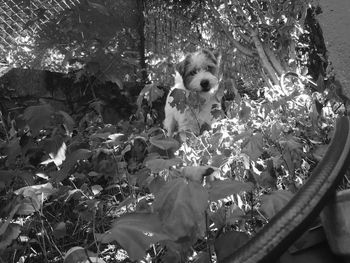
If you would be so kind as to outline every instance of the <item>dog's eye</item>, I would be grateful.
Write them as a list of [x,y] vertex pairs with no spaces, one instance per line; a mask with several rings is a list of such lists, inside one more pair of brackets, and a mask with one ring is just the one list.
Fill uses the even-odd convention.
[[207,66],[206,70],[210,72],[212,72],[214,69],[214,67],[212,66]]
[[191,76],[193,76],[198,72],[196,70],[193,70],[189,72],[190,77]]

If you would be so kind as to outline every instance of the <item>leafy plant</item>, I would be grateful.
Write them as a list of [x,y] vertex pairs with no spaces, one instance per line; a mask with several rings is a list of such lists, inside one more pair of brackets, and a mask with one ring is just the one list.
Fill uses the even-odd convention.
[[[151,50],[148,57],[152,80],[160,82],[147,85],[142,89],[136,102],[138,109],[136,116],[113,125],[103,123],[101,101],[94,99],[84,110],[68,113],[46,103],[28,106],[19,116],[6,120],[1,116],[0,175],[0,258],[6,262],[63,262],[98,260],[107,262],[141,260],[171,262],[213,262],[222,258],[232,250],[227,243],[240,247],[277,213],[301,186],[324,153],[331,138],[335,119],[339,112],[332,107],[330,95],[323,89],[310,89],[312,81],[306,72],[307,52],[298,60],[293,53],[304,45],[298,38],[302,33],[300,15],[307,4],[299,2],[280,1],[268,7],[265,1],[191,1],[153,1],[148,5],[147,19],[170,22],[164,29],[176,40],[180,31],[187,36],[180,41]],[[227,60],[223,66],[224,80],[231,84],[225,90],[225,117],[199,136],[188,132],[181,144],[175,138],[167,138],[160,125],[172,67],[168,65],[181,55],[179,51],[193,49],[198,43],[202,46],[224,47]],[[119,44],[127,49],[128,41],[122,37],[110,40],[107,36],[114,32],[112,28],[100,34],[103,44],[76,41],[82,34],[71,26],[67,15],[64,26],[54,29],[68,34],[68,38],[75,41],[65,59],[78,63],[73,55],[85,54],[81,62],[86,66],[75,74],[76,79],[86,77],[103,82],[106,78],[123,87],[119,78],[108,75],[109,67],[101,70],[100,66],[111,61],[104,56],[114,52],[110,47]],[[100,4],[89,1],[84,4],[92,10],[80,10],[86,21],[100,17],[100,21],[119,19],[111,16],[106,0]],[[201,102],[193,97],[187,99],[181,92],[172,94],[174,106],[181,110],[189,103],[197,105]],[[170,14],[176,13],[177,17],[190,16],[192,21],[184,23],[178,31]],[[131,66],[140,63],[131,50],[124,58]],[[79,22],[84,33],[92,38],[96,31]],[[135,45],[133,32],[120,28],[119,36],[127,35]],[[94,80],[87,85],[96,96]],[[87,61],[87,54],[97,59]],[[94,29],[98,24],[90,23]],[[87,16],[93,11],[94,17]]]

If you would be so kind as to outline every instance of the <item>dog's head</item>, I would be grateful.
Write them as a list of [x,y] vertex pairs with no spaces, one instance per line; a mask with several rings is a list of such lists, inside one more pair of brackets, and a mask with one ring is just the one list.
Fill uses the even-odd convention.
[[199,50],[201,51],[193,53],[187,55],[184,60],[177,65],[176,69],[182,77],[185,88],[192,91],[196,91],[210,95],[214,95],[217,91],[219,86],[219,66],[221,58],[220,52],[212,52],[206,49]]

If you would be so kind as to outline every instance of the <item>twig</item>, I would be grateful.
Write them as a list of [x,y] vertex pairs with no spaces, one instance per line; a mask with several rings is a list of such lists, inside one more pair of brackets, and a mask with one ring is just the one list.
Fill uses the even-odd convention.
[[6,136],[6,140],[8,144],[9,142],[9,137],[6,126],[5,125],[2,113],[0,110],[0,122],[3,128],[4,132]]

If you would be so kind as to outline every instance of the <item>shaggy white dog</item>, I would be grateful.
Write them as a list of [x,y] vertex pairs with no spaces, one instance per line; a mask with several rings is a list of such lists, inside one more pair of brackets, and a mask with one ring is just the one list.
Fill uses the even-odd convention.
[[211,52],[208,50],[204,49],[197,52],[189,54],[176,67],[175,85],[171,89],[168,95],[165,107],[165,119],[163,123],[164,127],[167,131],[168,136],[173,136],[175,132],[192,132],[197,136],[204,130],[210,128],[212,123],[222,118],[223,114],[221,107],[221,100],[223,96],[223,90],[219,86],[219,67],[221,56],[219,53]]

